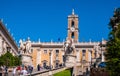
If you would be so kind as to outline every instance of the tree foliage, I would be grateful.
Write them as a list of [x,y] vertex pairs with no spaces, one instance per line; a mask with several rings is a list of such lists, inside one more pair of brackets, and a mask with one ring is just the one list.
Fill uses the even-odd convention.
[[107,43],[107,49],[106,58],[107,64],[107,68],[111,76],[120,76],[120,69],[119,71],[120,67],[120,8],[116,8],[118,9],[115,9],[113,17],[110,19],[109,26],[110,31],[109,35],[109,39]]
[[8,50],[5,54],[0,56],[0,65],[12,66],[16,66],[21,64],[21,61],[19,57],[17,56],[13,56]]

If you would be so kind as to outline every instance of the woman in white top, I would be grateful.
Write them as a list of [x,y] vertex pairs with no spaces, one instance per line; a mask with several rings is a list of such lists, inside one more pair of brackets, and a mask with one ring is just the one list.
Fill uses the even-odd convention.
[[28,74],[28,73],[25,67],[24,67],[21,72],[22,75],[24,76]]
[[16,72],[16,68],[14,66],[12,72],[13,76],[15,76]]

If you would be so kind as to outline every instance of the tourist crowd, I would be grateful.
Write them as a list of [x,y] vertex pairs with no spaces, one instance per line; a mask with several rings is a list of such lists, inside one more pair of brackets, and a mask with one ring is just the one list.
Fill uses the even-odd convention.
[[1,66],[0,69],[0,76],[9,76],[8,73],[9,72],[11,71],[12,72],[12,76],[24,76],[28,74],[31,74],[33,70],[33,66],[31,65],[26,66],[22,65],[21,66],[13,67],[11,68],[13,69],[9,69],[9,71],[7,66]]

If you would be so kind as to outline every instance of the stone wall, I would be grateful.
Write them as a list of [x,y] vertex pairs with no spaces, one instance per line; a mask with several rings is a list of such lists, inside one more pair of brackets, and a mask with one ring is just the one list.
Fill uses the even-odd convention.
[[[62,67],[62,68],[52,69],[53,70],[40,71],[35,72],[30,75],[34,76],[52,76],[54,74],[64,70],[68,68]],[[30,76],[29,74],[28,76]]]

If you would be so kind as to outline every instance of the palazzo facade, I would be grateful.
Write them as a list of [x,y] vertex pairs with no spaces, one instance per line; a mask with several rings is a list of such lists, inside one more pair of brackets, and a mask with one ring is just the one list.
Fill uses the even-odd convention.
[[11,51],[9,52],[13,54],[13,55],[17,55],[18,53],[18,47],[15,42],[14,40],[4,25],[1,19],[0,22],[0,57],[3,53],[4,55],[7,51]]
[[[101,59],[101,61],[104,61],[104,54],[106,41],[104,40],[103,40],[100,42],[90,42],[92,41],[86,42],[79,42],[79,26],[78,28],[79,23],[79,19],[78,15],[75,14],[73,9],[71,16],[70,14],[69,16],[68,14],[68,24],[67,35],[66,40],[73,40],[73,43],[75,47],[75,53],[74,53],[76,56],[76,63],[77,61],[76,65],[81,65],[83,67],[90,67],[88,66],[95,64],[93,63],[97,62],[97,59]],[[52,66],[54,68],[59,67],[59,65],[63,65],[64,63],[64,52],[65,54],[64,47],[64,43],[66,42],[62,41],[64,42],[43,42],[37,41],[39,42],[34,42],[30,41],[31,43],[31,47],[32,63],[36,68],[38,64],[39,64],[44,67],[47,66]],[[25,40],[24,44],[26,42]]]

